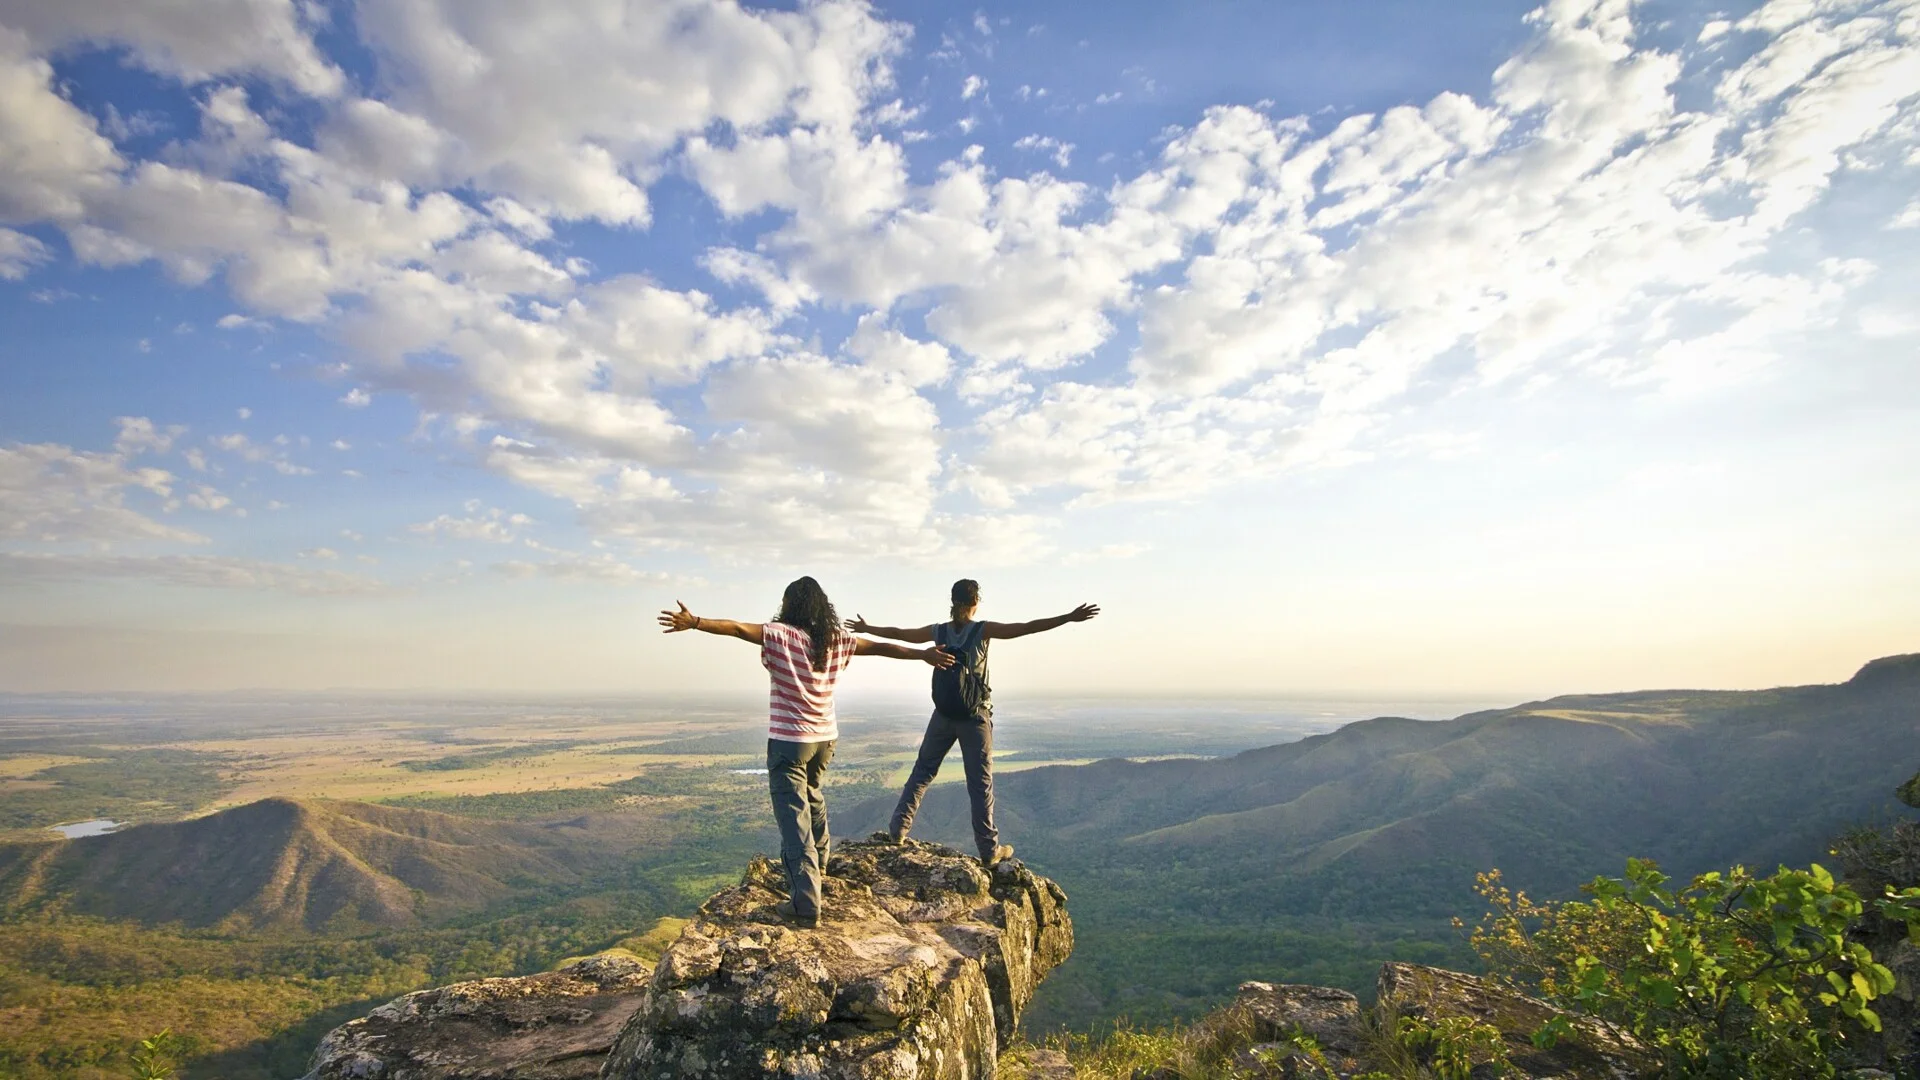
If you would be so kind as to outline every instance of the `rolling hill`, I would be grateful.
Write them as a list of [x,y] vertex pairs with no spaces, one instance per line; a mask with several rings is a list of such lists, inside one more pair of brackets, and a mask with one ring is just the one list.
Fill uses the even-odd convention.
[[560,830],[358,803],[270,798],[193,820],[136,826],[100,837],[0,845],[0,909],[10,912],[52,906],[74,913],[234,931],[311,931],[403,926],[504,898],[524,886],[548,886],[579,881],[583,846]]
[[[1435,722],[1383,717],[1287,744],[1211,760],[1109,761],[1004,774],[995,785],[1002,834],[1073,894],[1086,944],[1041,1004],[1042,1020],[1082,1019],[1137,991],[1136,1018],[1183,1011],[1182,999],[1231,987],[1236,978],[1343,981],[1360,988],[1370,967],[1413,940],[1462,958],[1444,919],[1477,914],[1474,873],[1497,866],[1514,885],[1540,895],[1567,896],[1595,875],[1620,873],[1628,856],[1652,857],[1677,875],[1739,863],[1765,868],[1822,858],[1828,842],[1850,826],[1904,812],[1892,794],[1920,762],[1920,654],[1873,661],[1846,683],[1746,692],[1660,691],[1562,697]],[[965,793],[955,784],[931,791],[914,835],[966,845]],[[835,823],[849,833],[883,826],[891,798],[846,810]],[[1208,977],[1168,976],[1203,953],[1217,956]],[[1289,972],[1305,956],[1320,967]],[[1328,961],[1343,949],[1352,961]]]

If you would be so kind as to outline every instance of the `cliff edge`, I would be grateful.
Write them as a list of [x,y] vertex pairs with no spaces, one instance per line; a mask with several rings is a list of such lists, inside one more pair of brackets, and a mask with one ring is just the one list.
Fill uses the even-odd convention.
[[1011,860],[989,871],[973,858],[937,844],[872,841],[840,846],[829,862],[824,916],[818,929],[797,930],[773,910],[785,896],[783,874],[765,857],[751,861],[740,884],[713,895],[651,970],[631,958],[593,957],[554,973],[465,983],[409,994],[333,1031],[322,1040],[305,1080],[540,1080],[807,1077],[841,1080],[989,1080],[1039,982],[1073,951],[1073,931],[1060,887]]

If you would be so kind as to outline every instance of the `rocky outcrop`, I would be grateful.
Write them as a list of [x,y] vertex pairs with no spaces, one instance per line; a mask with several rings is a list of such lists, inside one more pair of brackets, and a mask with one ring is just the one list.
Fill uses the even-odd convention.
[[1899,788],[1897,793],[1902,802],[1911,807],[1920,808],[1920,771]]
[[[1856,1064],[1904,1070],[1903,1076],[1920,1071],[1920,952],[1903,922],[1889,920],[1871,907],[1849,930],[1849,938],[1867,946],[1877,961],[1888,967],[1895,977],[1895,988],[1872,1003],[1883,1025],[1878,1033],[1861,1033],[1852,1041]],[[1920,821],[1908,820],[1880,829],[1856,830],[1836,841],[1833,850],[1844,870],[1846,883],[1865,899],[1920,885]]]
[[949,848],[910,841],[896,844],[877,839],[843,846],[830,861],[820,928],[802,931],[785,923],[773,909],[784,896],[784,879],[772,862],[756,858],[740,885],[713,895],[660,960],[640,1008],[623,1031],[601,1075],[608,1080],[694,1080],[801,1076],[829,1080],[988,1080],[1041,978],[1071,953],[1073,937],[1061,889],[1010,860],[990,872],[977,861]]
[[320,1043],[304,1080],[578,1080],[595,1077],[620,1031],[640,1006],[650,969],[637,958],[611,954],[586,958],[557,971],[523,977],[483,979],[408,994],[330,1032]]
[[[1253,1080],[1292,1080],[1309,1077],[1403,1074],[1421,1065],[1394,1036],[1402,1016],[1432,1021],[1462,1016],[1498,1030],[1509,1058],[1509,1080],[1628,1080],[1659,1075],[1659,1058],[1629,1036],[1591,1018],[1578,1016],[1472,975],[1411,964],[1389,963],[1380,971],[1376,1006],[1363,1010],[1354,994],[1326,987],[1249,982],[1241,985],[1234,1003],[1194,1024],[1185,1051],[1192,1070],[1172,1063],[1149,1072],[1143,1080],[1175,1080],[1194,1073],[1214,1074],[1224,1071]],[[1531,1037],[1557,1016],[1566,1020],[1570,1030],[1549,1049],[1536,1046]],[[1493,1075],[1484,1065],[1472,1073]]]
[[[1655,1075],[1661,1063],[1656,1055],[1636,1040],[1597,1019],[1572,1013],[1479,977],[1438,968],[1392,962],[1383,966],[1377,985],[1377,1000],[1391,1012],[1432,1020],[1463,1015],[1500,1031],[1512,1065],[1510,1076],[1578,1080],[1602,1080]],[[1571,1031],[1546,1049],[1535,1045],[1532,1037],[1556,1017],[1566,1019]]]

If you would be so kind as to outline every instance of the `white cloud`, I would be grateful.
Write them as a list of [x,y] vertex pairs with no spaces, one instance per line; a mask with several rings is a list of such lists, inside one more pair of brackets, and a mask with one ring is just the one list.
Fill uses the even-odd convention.
[[[1840,7],[1777,0],[1671,51],[1644,42],[1625,0],[1556,0],[1530,17],[1532,35],[1478,99],[1454,92],[1356,117],[1282,117],[1225,105],[1162,133],[1157,156],[1104,187],[1061,179],[1073,145],[1035,133],[1012,143],[1021,176],[998,173],[981,145],[930,166],[905,152],[916,109],[892,94],[890,65],[906,34],[854,0],[759,12],[714,0],[628,6],[617,20],[592,7],[444,0],[361,8],[352,24],[379,67],[361,98],[315,50],[301,7],[241,0],[187,13],[168,1],[109,26],[98,0],[52,15],[1,0],[0,75],[0,221],[62,229],[79,261],[113,267],[152,260],[181,283],[221,282],[239,306],[222,329],[269,317],[315,322],[342,350],[349,408],[383,392],[419,404],[422,432],[517,483],[571,502],[590,529],[642,546],[711,544],[729,558],[830,550],[926,558],[972,517],[1007,526],[1003,552],[1040,552],[1064,508],[1119,499],[1181,497],[1281,468],[1326,467],[1404,448],[1374,444],[1414,389],[1581,379],[1612,392],[1698,393],[1765,376],[1796,337],[1829,325],[1886,326],[1848,310],[1868,271],[1852,261],[1817,262],[1790,238],[1844,169],[1911,181],[1920,25],[1890,0]],[[46,49],[76,40],[123,42],[152,69],[188,81],[253,73],[314,97],[312,133],[230,83],[198,89],[202,130],[157,160],[130,161],[53,85]],[[654,183],[667,175],[694,184],[726,222],[696,265],[606,276],[568,252],[569,220],[639,229],[650,223]],[[0,276],[23,274],[49,253],[26,233],[0,231]],[[214,445],[295,472],[283,451],[230,435]],[[472,512],[416,526],[441,536],[503,524]],[[1154,94],[1152,79],[1130,69],[1129,93]],[[229,23],[186,41],[211,11]],[[968,75],[962,98],[982,97],[986,80]]]
[[33,237],[10,229],[0,228],[0,280],[13,281],[23,280],[33,268],[51,259],[51,253],[45,244]]
[[538,578],[558,581],[620,586],[659,585],[672,580],[671,575],[640,570],[614,557],[603,555],[590,556],[567,555],[539,561],[509,560],[492,564],[492,570],[504,576],[516,579]]
[[862,317],[843,348],[869,368],[898,375],[911,386],[922,386],[944,382],[952,368],[952,356],[947,348],[937,343],[917,341],[887,326],[885,318],[875,312]]
[[148,417],[116,417],[119,433],[115,441],[115,448],[121,455],[129,457],[147,452],[164,453],[171,448],[175,440],[187,430],[184,426],[172,425],[163,429],[156,426]]
[[126,504],[129,495],[143,492],[160,500],[171,498],[176,478],[166,470],[131,464],[129,457],[170,436],[157,435],[146,420],[122,420],[126,450],[109,453],[88,452],[53,443],[0,445],[0,539],[55,543],[77,542],[105,546],[119,543],[153,541],[202,544],[206,538],[187,530],[170,526]]
[[83,580],[140,580],[175,586],[288,592],[300,595],[344,595],[367,594],[385,591],[377,580],[333,570],[314,570],[277,563],[235,557],[171,555],[145,556],[31,553],[0,551],[0,581],[14,586],[43,582]]
[[492,508],[483,514],[473,515],[472,510],[468,510],[471,516],[458,518],[443,513],[432,520],[408,526],[409,531],[422,535],[445,537],[457,540],[480,541],[495,543],[512,543],[517,539],[520,528],[532,523],[532,519],[521,513],[509,513],[499,508]]
[[[288,459],[285,449],[286,440],[284,436],[279,437],[271,443],[257,443],[243,433],[231,433],[212,437],[207,441],[217,449],[233,454],[250,463],[266,464],[282,475],[312,475],[313,469],[293,463]],[[199,469],[204,466],[204,458],[194,466]]]
[[1050,154],[1057,166],[1065,170],[1070,164],[1072,152],[1076,144],[1063,142],[1055,137],[1030,134],[1015,141],[1015,148]]
[[[754,131],[783,120],[851,129],[865,100],[891,80],[886,63],[903,41],[902,29],[878,21],[864,3],[830,0],[794,12],[753,11],[718,1],[629,6],[617,18],[588,7],[444,0],[402,7],[372,7],[359,12],[358,23],[382,59],[381,78],[394,92],[387,110],[445,138],[445,150],[416,166],[416,177],[469,181],[514,200],[535,213],[643,224],[651,213],[645,189],[667,153],[685,137],[708,130],[717,121],[739,131]],[[430,142],[412,134],[387,140],[398,147]],[[350,122],[368,128],[364,116]]]
[[[52,66],[35,53],[27,37],[7,27],[15,20],[0,9],[0,144],[7,152],[0,155],[0,222],[76,221],[85,213],[85,196],[109,184],[122,163],[110,142],[98,132],[94,119],[71,104],[54,89]],[[26,4],[30,8],[58,6]]]
[[45,49],[77,42],[126,45],[151,70],[196,82],[228,74],[257,74],[279,79],[307,95],[328,96],[340,91],[343,75],[314,48],[301,7],[292,0],[98,0],[66,0],[54,5],[33,0],[0,0],[0,24],[23,30]]

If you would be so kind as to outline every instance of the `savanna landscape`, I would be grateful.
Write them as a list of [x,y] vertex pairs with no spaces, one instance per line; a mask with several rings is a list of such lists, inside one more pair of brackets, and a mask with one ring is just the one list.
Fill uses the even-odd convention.
[[[409,989],[553,969],[578,956],[620,949],[651,959],[708,892],[733,882],[750,855],[776,850],[751,706],[597,703],[168,700],[128,704],[11,698],[6,724],[9,830],[0,850],[6,1032],[0,1063],[20,1076],[121,1076],[138,1041],[166,1030],[189,1078],[293,1076],[323,1031]],[[1886,824],[1906,812],[1891,797],[1920,738],[1920,666],[1909,656],[1872,663],[1847,684],[1754,692],[1654,692],[1562,698],[1436,720],[1384,717],[1346,722],[1361,702],[1169,704],[1017,700],[1007,710],[999,794],[1002,830],[1071,895],[1081,947],[1043,987],[1025,1022],[1031,1037],[1194,1019],[1252,978],[1370,989],[1373,973],[1386,959],[1473,968],[1474,952],[1450,919],[1476,912],[1475,874],[1492,868],[1539,897],[1570,897],[1591,876],[1641,856],[1685,874],[1736,863],[1762,867],[1820,859],[1847,830]],[[881,827],[910,761],[920,719],[906,702],[850,712],[829,789],[837,829],[850,838]],[[951,767],[930,796],[917,835],[965,846],[965,796]],[[58,840],[48,826],[102,818],[126,823],[103,836]]]

